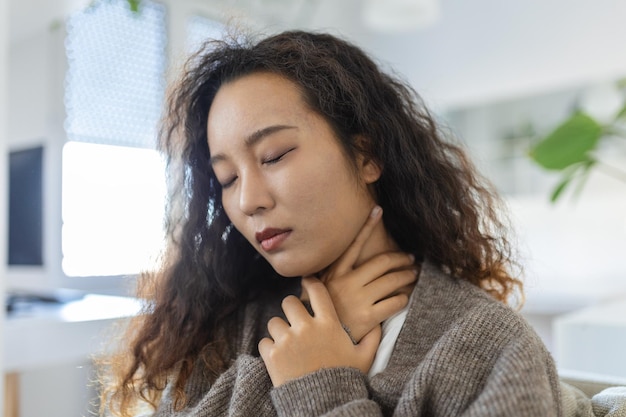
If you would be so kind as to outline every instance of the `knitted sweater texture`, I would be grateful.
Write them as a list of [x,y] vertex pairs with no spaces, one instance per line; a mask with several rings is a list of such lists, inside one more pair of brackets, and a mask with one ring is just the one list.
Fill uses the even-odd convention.
[[268,319],[280,314],[280,303],[285,294],[278,295],[252,303],[242,310],[239,322],[237,346],[239,353],[230,368],[211,385],[199,364],[187,386],[188,406],[178,413],[173,410],[170,391],[166,390],[154,417],[177,416],[193,417],[216,416],[398,416],[483,416],[538,417],[562,416],[559,382],[552,358],[532,328],[515,312],[470,283],[451,278],[426,262],[416,285],[407,317],[385,370],[371,378],[352,368],[330,368],[317,371],[273,388],[264,364],[257,351],[257,343],[265,334]]

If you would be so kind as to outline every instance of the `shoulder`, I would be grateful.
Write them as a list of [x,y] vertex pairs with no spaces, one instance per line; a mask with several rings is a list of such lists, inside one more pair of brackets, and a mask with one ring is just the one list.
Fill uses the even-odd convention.
[[421,308],[430,310],[435,312],[443,323],[451,328],[466,328],[475,331],[482,329],[490,333],[494,336],[508,334],[512,337],[518,337],[524,333],[534,337],[536,334],[520,313],[496,299],[482,289],[465,280],[454,278],[426,261],[419,278],[419,284],[415,295],[418,299],[416,304],[421,304]]
[[468,367],[468,364],[474,364],[486,372],[511,357],[521,366],[528,366],[543,370],[553,367],[551,356],[545,347],[541,339],[521,314],[497,300],[480,288],[466,281],[453,278],[426,262],[424,266],[414,293],[408,323],[414,335],[421,335],[418,343],[424,358],[439,364],[446,363],[445,368]]
[[460,410],[474,410],[467,415],[486,415],[497,409],[504,414],[524,416],[539,415],[559,415],[559,389],[554,361],[537,334],[520,314],[469,282],[452,278],[432,265],[425,264],[414,293],[405,331],[398,344],[402,365],[412,364],[408,383],[402,399],[436,411],[434,415],[451,415],[450,407]]

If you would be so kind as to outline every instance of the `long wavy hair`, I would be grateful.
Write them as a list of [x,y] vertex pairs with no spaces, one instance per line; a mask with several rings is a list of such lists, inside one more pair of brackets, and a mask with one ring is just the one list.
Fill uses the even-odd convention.
[[403,251],[414,254],[418,260],[426,259],[454,277],[471,282],[505,303],[511,294],[521,294],[522,286],[508,236],[508,224],[502,216],[501,202],[471,164],[460,146],[447,139],[415,91],[404,81],[383,71],[362,49],[332,35],[299,31],[288,31],[258,41],[240,36],[229,40],[208,42],[188,60],[178,81],[170,89],[159,139],[160,148],[168,162],[169,194],[166,225],[168,240],[159,269],[141,276],[139,293],[146,301],[146,311],[131,321],[121,350],[107,360],[103,406],[122,416],[130,415],[136,403],[157,404],[167,382],[172,383],[176,408],[183,408],[186,403],[184,388],[193,368],[201,361],[212,379],[226,369],[234,353],[228,343],[238,309],[264,291],[275,291],[284,281],[231,224],[222,207],[220,186],[209,164],[210,152],[207,142],[207,120],[213,99],[221,85],[255,72],[271,72],[289,79],[298,86],[307,105],[329,123],[348,156],[355,161],[358,154],[375,161],[383,168],[380,178],[373,186],[378,204],[384,209],[384,225]]

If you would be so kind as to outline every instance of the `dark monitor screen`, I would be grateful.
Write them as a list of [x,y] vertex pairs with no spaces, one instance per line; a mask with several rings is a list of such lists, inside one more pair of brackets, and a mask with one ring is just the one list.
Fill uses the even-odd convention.
[[40,146],[23,150],[11,151],[9,157],[9,202],[8,265],[43,265],[43,244],[42,239],[43,227],[43,147]]

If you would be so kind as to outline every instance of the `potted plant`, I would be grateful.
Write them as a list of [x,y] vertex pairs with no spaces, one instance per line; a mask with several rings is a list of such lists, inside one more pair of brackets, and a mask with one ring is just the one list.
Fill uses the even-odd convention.
[[626,78],[617,82],[617,87],[621,92],[623,99],[623,105],[609,121],[601,121],[579,108],[575,109],[569,117],[557,126],[554,130],[534,144],[529,152],[530,158],[542,167],[548,170],[560,172],[562,177],[552,192],[550,199],[554,203],[562,196],[564,191],[572,184],[576,184],[576,195],[581,191],[592,170],[606,174],[626,183],[626,168],[612,166],[601,160],[598,152],[601,145],[611,141],[626,141]]

